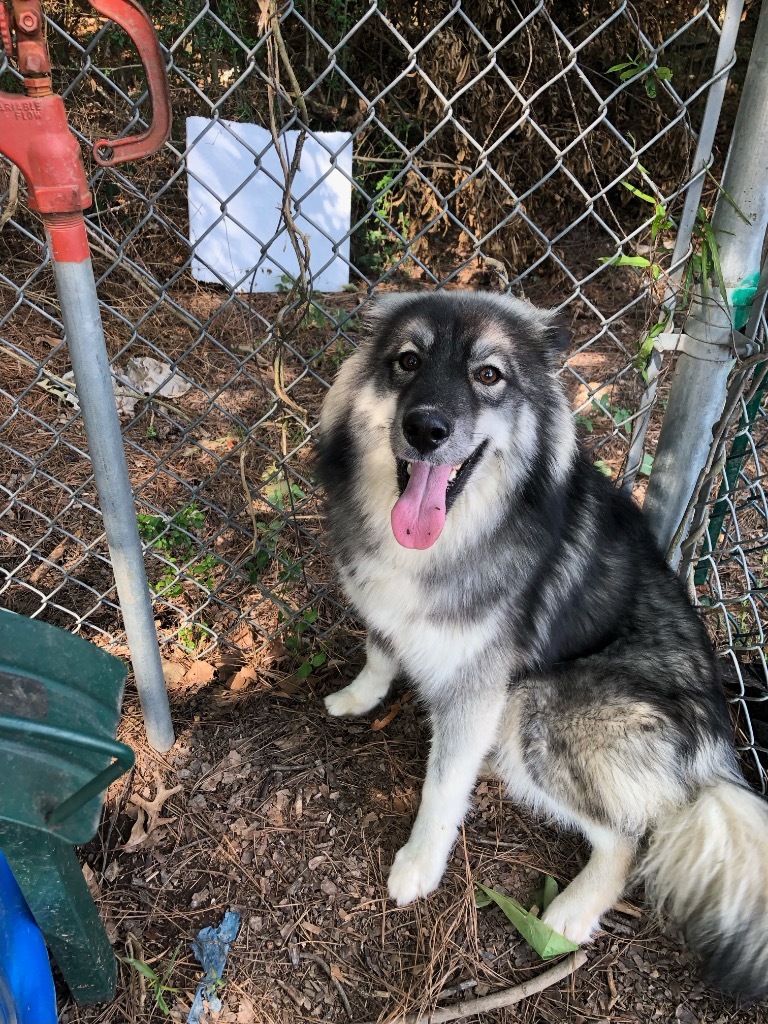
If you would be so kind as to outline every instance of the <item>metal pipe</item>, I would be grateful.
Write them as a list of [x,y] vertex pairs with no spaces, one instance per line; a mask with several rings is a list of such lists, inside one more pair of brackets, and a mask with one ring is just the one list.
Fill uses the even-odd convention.
[[729,373],[734,363],[732,341],[728,333],[742,328],[747,321],[759,278],[762,247],[768,223],[768,22],[768,2],[762,6],[723,178],[723,187],[712,220],[727,295],[719,297],[717,286],[710,283],[699,293],[699,321],[690,315],[683,330],[694,337],[709,336],[721,329],[725,340],[717,353],[711,350],[704,356],[680,353],[650,479],[644,507],[658,543],[674,566],[679,560],[679,545],[675,551],[667,551],[682,520],[712,442],[712,429],[721,414],[725,399]]
[[[64,326],[73,368],[116,585],[149,743],[156,750],[167,751],[174,743],[174,735],[136,518],[133,498],[113,390],[91,260],[61,261],[54,258],[53,264]],[[51,250],[55,258],[55,245],[51,241]]]
[[[671,264],[671,282],[667,290],[663,304],[662,320],[666,320],[674,309],[677,297],[677,287],[685,265],[684,260],[689,247],[708,167],[711,162],[713,145],[731,67],[735,61],[735,49],[745,0],[729,0],[725,13],[713,73],[714,81],[709,90],[696,150],[692,164],[692,175],[685,188],[686,198],[679,222]],[[662,359],[661,353],[653,350],[648,369],[648,382],[640,404],[640,413],[634,420],[626,470],[622,485],[625,490],[631,490],[643,459],[645,438],[655,400]]]

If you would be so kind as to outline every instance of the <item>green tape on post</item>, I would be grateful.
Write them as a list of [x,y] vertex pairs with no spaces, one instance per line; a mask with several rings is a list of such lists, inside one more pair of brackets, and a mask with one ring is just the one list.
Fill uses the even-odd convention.
[[733,288],[728,289],[727,299],[732,310],[733,326],[736,330],[741,330],[748,322],[753,301],[757,291],[760,276],[759,271],[746,277]]

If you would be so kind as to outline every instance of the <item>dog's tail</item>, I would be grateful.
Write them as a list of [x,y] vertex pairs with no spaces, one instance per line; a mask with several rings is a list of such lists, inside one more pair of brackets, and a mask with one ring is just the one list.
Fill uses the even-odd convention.
[[768,994],[768,803],[741,783],[722,779],[704,786],[695,801],[664,816],[652,833],[649,848],[638,869],[651,901],[666,912],[683,932],[690,947],[704,959],[704,974],[715,987],[754,999]]

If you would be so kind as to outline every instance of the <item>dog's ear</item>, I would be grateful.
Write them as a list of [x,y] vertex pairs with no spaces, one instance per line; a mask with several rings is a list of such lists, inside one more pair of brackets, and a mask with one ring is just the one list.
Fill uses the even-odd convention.
[[532,348],[551,365],[555,366],[572,342],[564,323],[563,314],[557,311],[544,309],[535,306],[527,300],[506,294],[502,300],[518,322],[514,326],[523,337],[527,337]]
[[398,307],[411,303],[417,298],[418,293],[410,292],[393,292],[369,298],[362,307],[361,315],[364,327],[368,335],[375,333],[384,321],[388,319]]
[[543,335],[543,340],[550,353],[555,357],[561,356],[571,345],[572,339],[558,314],[555,314],[550,322],[545,329]]
[[544,339],[553,352],[565,352],[570,346],[571,338],[558,317],[546,330]]

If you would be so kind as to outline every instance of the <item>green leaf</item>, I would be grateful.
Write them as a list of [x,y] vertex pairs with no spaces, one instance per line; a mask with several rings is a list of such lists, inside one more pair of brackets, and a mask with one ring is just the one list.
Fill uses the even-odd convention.
[[591,420],[587,415],[577,414],[573,417],[577,423],[585,429],[587,433],[593,433],[594,429],[594,425]]
[[143,962],[133,958],[125,957],[122,961],[128,964],[145,977],[154,982],[159,980],[157,974],[153,969]]
[[617,254],[616,256],[610,257],[599,257],[597,262],[617,266],[629,266],[641,268],[646,268],[651,266],[651,261],[645,257],[639,256],[627,256],[623,254]]
[[319,652],[314,655],[311,659],[311,663],[312,667],[316,668],[321,666],[327,661],[327,656],[325,652]]
[[645,193],[627,181],[622,181],[621,184],[637,197],[650,204],[656,206],[656,202],[655,198],[647,193]]
[[165,984],[173,971],[175,964],[184,943],[180,942],[177,946],[173,953],[167,968],[163,974],[162,979],[162,983],[167,991],[177,992],[179,990],[168,986]]
[[705,223],[702,228],[707,249],[711,259],[714,273],[717,284],[723,298],[727,301],[727,292],[720,260],[719,251],[719,247],[713,229],[709,223]]
[[495,901],[487,893],[483,887],[476,883],[475,898],[475,904],[477,908],[481,909],[490,905]]
[[290,484],[282,477],[275,485],[266,492],[266,497],[269,502],[280,510],[284,511],[287,499],[290,505],[294,501],[299,501],[306,497],[305,493],[297,484]]
[[607,395],[593,397],[592,401],[592,405],[602,414],[609,417],[611,416],[611,409],[609,400]]
[[499,906],[507,918],[521,935],[536,951],[544,960],[577,950],[578,945],[560,935],[538,918],[531,914],[517,901],[494,890],[476,883],[477,888]]
[[612,73],[623,70],[630,67],[636,67],[635,61],[628,61],[621,63],[617,64],[609,68],[606,73]]
[[620,74],[620,80],[625,83],[645,71],[646,66],[648,65],[644,64],[639,66],[634,66]]
[[670,81],[673,76],[672,70],[666,66],[658,66],[654,73],[657,79],[664,81]]
[[546,910],[560,891],[556,880],[551,876],[547,875],[544,882],[543,895],[542,910]]
[[667,212],[664,204],[656,203],[654,218],[651,227],[651,233],[652,241],[655,241],[659,231],[668,229],[673,226],[672,222],[667,218]]
[[702,295],[706,300],[709,296],[709,276],[708,253],[708,247],[706,243],[702,245],[700,255],[700,284]]
[[651,261],[645,257],[641,256],[632,256],[620,255],[615,262],[617,266],[629,266],[641,268],[646,268],[651,266]]
[[547,909],[559,892],[559,888],[555,879],[551,876],[545,875],[544,883],[542,887],[534,891],[529,898],[529,906],[536,906],[540,909],[542,913]]
[[651,99],[655,99],[657,96],[657,83],[655,77],[649,76],[644,83],[647,96]]
[[681,307],[685,307],[689,300],[694,278],[695,269],[694,261],[697,257],[694,255],[687,263],[681,286],[681,298],[680,303]]
[[655,337],[649,333],[642,342],[637,352],[636,361],[639,363],[644,363],[653,351]]
[[654,218],[651,228],[652,241],[655,242],[660,231],[668,230],[674,227],[674,223],[666,218],[662,219]]
[[295,676],[300,679],[304,679],[308,677],[312,672],[313,665],[309,662],[303,662],[295,672]]
[[303,614],[303,618],[306,623],[312,624],[316,622],[319,614],[316,609],[306,609]]
[[631,432],[631,410],[613,407],[613,419],[618,427],[622,427],[628,436]]
[[673,315],[669,315],[669,316],[656,324],[648,331],[648,337],[651,341],[659,335],[666,331],[670,324]]
[[667,328],[671,320],[671,315],[653,326],[645,337],[641,342],[634,360],[633,364],[636,368],[645,366],[653,351],[655,339]]
[[739,216],[748,226],[752,226],[752,222],[746,214],[741,209],[730,194],[726,191],[713,175],[709,169],[707,169],[707,174],[715,184],[719,191],[732,207]]
[[638,471],[640,475],[646,476],[650,476],[651,471],[654,459],[652,455],[645,453],[642,460],[641,465]]

